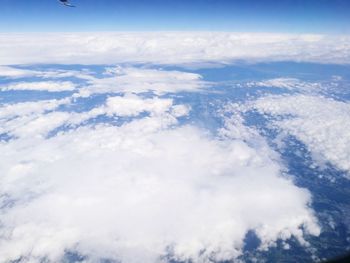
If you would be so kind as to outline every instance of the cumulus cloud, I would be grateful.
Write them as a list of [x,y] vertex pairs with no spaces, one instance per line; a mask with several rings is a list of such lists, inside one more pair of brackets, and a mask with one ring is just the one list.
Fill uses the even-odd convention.
[[150,112],[154,114],[161,114],[168,110],[172,105],[172,99],[160,99],[156,98],[152,99],[142,99],[135,95],[130,95],[122,97],[117,96],[117,97],[109,97],[106,103],[106,108],[107,114],[111,115],[126,116],[136,116],[145,111]]
[[54,100],[8,104],[0,108],[0,134],[6,134],[20,138],[29,137],[45,137],[51,131],[62,126],[74,127],[99,116],[104,115],[112,117],[134,117],[146,112],[151,116],[160,116],[172,119],[188,115],[189,111],[189,106],[185,105],[174,105],[172,99],[162,99],[157,97],[145,99],[134,94],[126,94],[121,96],[108,97],[106,101],[102,106],[94,108],[86,112],[63,112],[56,110],[60,105],[72,103],[70,99]]
[[50,111],[55,109],[59,106],[61,105],[70,103],[71,99],[69,98],[65,98],[65,99],[56,100],[58,99],[49,100],[45,100],[39,101],[25,102],[12,104],[5,104],[0,106],[0,119],[5,120],[12,119],[10,118],[21,116],[21,117],[29,115],[34,114],[42,113],[46,111]]
[[151,91],[156,94],[160,95],[166,93],[186,91],[198,91],[208,86],[210,84],[201,80],[201,76],[199,74],[170,70],[153,69],[121,67],[107,69],[104,76],[100,78],[90,78],[87,82],[87,84],[84,88],[80,89],[78,96],[87,97],[95,93],[121,93],[130,92],[139,93]]
[[39,137],[44,135],[54,128],[60,126],[64,120],[68,120],[70,116],[67,113],[51,112],[60,106],[72,102],[69,98],[58,100],[48,100],[27,102],[12,104],[5,104],[0,107],[0,134],[5,134],[18,137],[25,136],[30,137],[35,136]]
[[[21,90],[30,90],[55,92],[64,91],[72,91],[76,89],[75,84],[70,81],[59,81],[55,79],[72,77],[77,78],[85,82],[83,86],[74,97],[88,97],[93,94],[97,93],[101,94],[106,93],[141,93],[151,91],[157,95],[168,93],[186,91],[198,91],[207,88],[211,83],[202,80],[202,76],[198,74],[174,70],[168,70],[130,67],[126,66],[108,67],[102,75],[98,77],[88,70],[36,70],[27,70],[9,66],[5,67],[0,67],[0,77],[15,79],[21,78],[34,77],[43,79],[39,81],[31,81],[11,82],[0,87],[0,91]],[[47,79],[53,79],[48,81]]]
[[249,108],[257,109],[260,113],[269,115],[284,117],[282,120],[272,121],[275,126],[294,136],[304,143],[313,154],[315,161],[329,162],[338,168],[345,171],[350,172],[350,107],[349,103],[338,101],[332,99],[319,96],[301,95],[285,95],[283,96],[269,96],[261,98],[249,105]]
[[349,36],[345,35],[331,36],[323,35],[247,33],[178,32],[148,33],[64,33],[44,34],[0,34],[0,65],[32,64],[36,63],[77,64],[109,64],[125,62],[144,62],[166,64],[181,64],[201,62],[219,62],[223,63],[234,60],[263,61],[278,61],[285,60],[330,63],[347,63],[350,59]]
[[44,91],[53,92],[68,91],[72,91],[75,89],[75,85],[71,82],[67,81],[42,81],[38,82],[24,82],[12,83],[8,85],[2,86],[0,86],[0,90],[2,91],[19,90],[23,90]]
[[[221,129],[217,137],[192,125],[179,126],[177,117],[187,115],[190,109],[187,105],[174,105],[172,99],[148,98],[130,94],[109,97],[103,105],[86,112],[59,112],[56,107],[61,103],[68,103],[72,100],[31,102],[2,106],[2,119],[8,122],[17,120],[17,124],[26,123],[24,118],[34,118],[30,122],[15,129],[19,137],[0,143],[0,208],[0,261],[21,260],[31,262],[40,262],[44,259],[52,262],[60,262],[68,250],[86,257],[86,262],[98,262],[104,258],[124,262],[164,262],[166,256],[179,260],[191,260],[195,262],[206,262],[233,259],[241,254],[246,233],[253,229],[261,240],[260,249],[267,249],[279,239],[286,240],[293,236],[303,245],[307,245],[304,235],[319,235],[320,229],[310,206],[311,196],[307,190],[295,186],[290,178],[285,174],[276,155],[255,131],[244,126],[239,116],[225,117],[225,127]],[[137,116],[143,112],[149,112],[147,116],[137,117],[119,126],[108,124],[85,124],[49,137],[34,135],[42,132],[46,133],[62,124],[72,123],[82,124],[83,120],[102,114],[113,116]]]

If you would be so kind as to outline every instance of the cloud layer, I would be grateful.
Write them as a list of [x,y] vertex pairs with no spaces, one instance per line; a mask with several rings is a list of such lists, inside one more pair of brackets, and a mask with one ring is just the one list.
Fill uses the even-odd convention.
[[[0,34],[0,65],[43,63],[52,64],[110,64],[125,62],[139,62],[167,64],[176,64],[210,62],[223,63],[235,60],[262,61],[277,61],[284,60],[329,63],[348,63],[350,59],[349,36],[345,35],[334,36],[320,35],[276,34],[258,33],[243,33],[167,32],[160,32],[156,33],[81,33],[13,34]],[[8,71],[8,74],[15,75],[20,73]]]
[[[278,158],[265,141],[254,129],[246,128],[240,115],[220,116],[225,125],[215,135],[192,124],[180,124],[179,118],[188,118],[192,105],[174,103],[174,99],[162,97],[168,92],[199,91],[203,86],[199,75],[180,72],[128,68],[124,70],[117,68],[105,70],[104,78],[99,79],[88,73],[78,75],[88,83],[69,98],[57,100],[46,100],[3,104],[0,108],[1,133],[10,137],[0,141],[0,252],[0,261],[40,262],[44,259],[50,262],[61,262],[67,253],[72,252],[85,258],[86,262],[99,262],[104,259],[126,262],[144,263],[165,262],[169,259],[198,262],[207,262],[233,259],[241,255],[247,231],[253,230],[261,241],[260,249],[264,250],[276,244],[277,240],[287,243],[293,236],[304,246],[308,246],[306,235],[320,235],[320,228],[310,205],[312,200],[309,192],[294,185]],[[63,105],[73,110],[76,99],[89,104],[93,93],[108,93],[103,102],[86,111],[62,110]],[[11,78],[28,73],[17,72],[9,74]],[[125,92],[124,86],[133,87],[134,93]],[[145,91],[152,91],[152,95],[145,97],[141,94]],[[97,83],[104,83],[105,88],[95,89]],[[46,77],[48,73],[31,71]],[[61,75],[66,76],[70,73],[61,71]],[[87,92],[81,97],[84,88]]]

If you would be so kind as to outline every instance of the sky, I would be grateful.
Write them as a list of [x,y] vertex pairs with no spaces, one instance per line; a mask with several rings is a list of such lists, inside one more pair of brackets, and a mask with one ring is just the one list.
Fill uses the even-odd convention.
[[1,5],[0,14],[0,32],[68,32],[133,31],[221,31],[246,32],[303,33],[345,34],[350,32],[350,1],[346,0],[282,0],[278,1],[266,0],[124,0],[71,0],[72,4],[76,4],[77,8],[68,8],[63,6],[56,0],[0,0]]

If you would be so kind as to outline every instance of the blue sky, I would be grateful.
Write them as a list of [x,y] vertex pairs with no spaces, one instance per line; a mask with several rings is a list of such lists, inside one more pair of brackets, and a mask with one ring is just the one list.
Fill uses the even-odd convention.
[[296,33],[350,33],[350,0],[281,0],[277,1],[267,0],[71,0],[78,8],[67,8],[59,4],[57,0],[0,0],[1,5],[0,14],[0,32],[28,32],[83,31],[148,31],[187,30],[202,30],[248,32],[273,32]]

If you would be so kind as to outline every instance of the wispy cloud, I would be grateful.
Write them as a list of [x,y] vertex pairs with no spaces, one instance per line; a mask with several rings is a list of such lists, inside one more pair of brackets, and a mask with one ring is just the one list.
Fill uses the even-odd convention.
[[297,91],[307,91],[305,92],[319,91],[322,89],[322,85],[320,83],[316,82],[311,82],[301,81],[300,79],[292,78],[275,78],[273,79],[268,79],[260,81],[255,81],[244,83],[244,86],[249,87],[267,87],[278,88]]
[[0,91],[21,90],[44,91],[53,92],[68,91],[72,91],[75,89],[75,85],[71,82],[67,81],[41,81],[39,82],[21,82],[13,83],[6,85],[0,86]]

